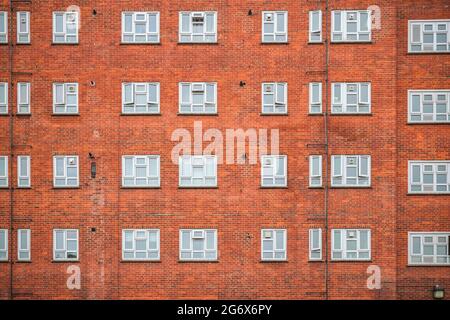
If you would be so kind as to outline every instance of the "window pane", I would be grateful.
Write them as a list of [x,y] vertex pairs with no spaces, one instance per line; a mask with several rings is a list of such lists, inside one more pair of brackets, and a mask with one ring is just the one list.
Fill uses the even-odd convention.
[[283,13],[278,13],[277,16],[277,32],[285,32],[285,14]]
[[189,32],[190,20],[190,15],[188,14],[182,14],[182,18],[181,16],[182,22],[182,30],[180,31],[185,32]]
[[64,31],[63,26],[63,15],[61,14],[56,14],[55,17],[55,31],[58,32],[62,32]]
[[281,250],[285,248],[284,239],[284,231],[276,231],[276,249],[277,249]]
[[276,174],[279,175],[285,175],[285,158],[281,157],[279,158],[277,158],[277,164],[278,162],[277,170]]
[[56,248],[57,250],[61,250],[64,249],[64,232],[62,231],[56,231],[55,235],[56,241]]
[[341,231],[339,230],[334,230],[334,240],[333,238],[334,244],[333,249],[341,249]]
[[361,231],[360,232],[360,249],[368,249],[369,247],[368,232],[367,230],[363,230]]

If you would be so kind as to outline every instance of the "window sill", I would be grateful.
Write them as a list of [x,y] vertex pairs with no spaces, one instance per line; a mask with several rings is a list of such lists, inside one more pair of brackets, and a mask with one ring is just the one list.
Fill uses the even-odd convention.
[[70,186],[63,186],[59,187],[53,186],[53,188],[51,189],[56,190],[72,189],[80,189],[80,186],[68,187]]
[[123,112],[119,115],[124,116],[161,116],[162,114],[158,112],[159,113],[125,113]]
[[268,264],[273,263],[287,263],[290,261],[286,260],[260,260],[260,263],[270,263]]
[[288,41],[282,42],[265,42],[261,41],[261,45],[289,45],[289,42]]
[[160,260],[122,260],[119,262],[124,263],[162,263],[162,261]]
[[260,189],[288,189],[288,186],[260,186]]
[[187,186],[178,186],[178,189],[218,189],[218,186],[191,186],[193,187]]
[[308,113],[308,116],[324,116],[324,113]]
[[408,269],[410,267],[450,267],[450,264],[407,264]]
[[0,113],[0,118],[2,116],[6,116],[4,117],[9,116],[9,113]]
[[50,262],[55,263],[80,263],[80,260],[53,260]]
[[23,42],[18,43],[20,42],[16,42],[15,45],[20,46],[27,46],[31,45],[31,42],[25,42],[27,43]]
[[50,45],[54,46],[67,45],[71,46],[75,46],[79,45],[79,42],[69,43],[62,43],[52,42],[52,44]]
[[23,260],[18,260],[14,262],[15,264],[19,263],[20,264],[30,264],[33,262],[30,260],[27,261]]
[[441,121],[443,122],[412,122],[408,121],[407,124],[410,125],[450,125],[450,121],[445,122]]
[[217,113],[182,113],[178,112],[177,115],[180,116],[217,116],[220,115],[216,112]]
[[333,116],[372,116],[372,113],[342,113],[331,112],[330,115]]
[[8,260],[0,260],[0,264],[3,263],[9,263],[12,261]]
[[31,117],[31,113],[18,113],[14,114],[15,116],[20,117]]
[[323,259],[319,259],[315,260],[309,259],[308,262],[311,263],[322,263],[325,261]]
[[308,41],[308,44],[311,45],[319,45],[324,44],[324,41]]
[[260,113],[260,116],[287,116],[289,115],[288,112],[284,112],[286,113]]
[[121,45],[157,45],[155,46],[161,45],[161,42],[125,42],[121,41],[120,44]]
[[219,263],[219,260],[178,260],[179,263]]
[[216,41],[217,42],[182,42],[178,41],[177,45],[217,45],[220,44]]
[[161,186],[139,186],[133,187],[125,186],[121,186],[120,189],[128,190],[139,189],[161,189]]
[[342,41],[335,41],[331,40],[330,43],[333,44],[373,44],[373,42],[372,40],[358,41],[352,41],[348,40]]
[[16,187],[16,190],[21,190],[22,189],[26,190],[30,190],[33,188],[30,186],[28,187]]
[[332,186],[329,188],[334,189],[372,189],[372,186]]
[[405,195],[410,196],[450,196],[450,192],[445,193],[441,192],[443,193],[424,192],[419,193],[413,192],[409,192]]
[[329,260],[329,262],[334,263],[359,263],[357,262],[365,263],[372,262],[372,259],[361,259],[359,260]]
[[408,55],[434,55],[438,54],[436,55],[450,54],[450,51],[440,51],[442,52],[438,51],[434,52],[435,51],[431,52],[414,52],[408,51]]
[[309,186],[308,189],[325,189],[325,187],[323,186]]
[[80,116],[80,114],[78,113],[52,113],[52,116],[58,117],[61,116]]

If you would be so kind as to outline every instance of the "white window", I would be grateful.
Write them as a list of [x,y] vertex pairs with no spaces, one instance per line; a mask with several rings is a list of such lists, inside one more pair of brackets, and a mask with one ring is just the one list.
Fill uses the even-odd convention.
[[29,229],[18,229],[18,241],[17,245],[18,251],[18,260],[21,261],[30,261],[31,259],[31,230]]
[[217,83],[195,82],[188,83],[184,82],[179,84],[179,112],[183,114],[212,114],[217,113]]
[[0,43],[7,43],[8,41],[8,30],[7,23],[8,19],[7,12],[5,11],[0,11]]
[[281,260],[283,261],[287,259],[287,234],[286,229],[261,229],[261,259],[264,261],[274,261]]
[[309,112],[312,114],[318,114],[322,113],[322,83],[319,82],[309,83]]
[[371,87],[370,83],[332,83],[332,113],[336,114],[371,113]]
[[408,263],[411,265],[450,265],[450,232],[425,232],[421,233],[417,232],[409,232],[409,251],[408,249],[409,255]]
[[30,83],[26,82],[19,82],[17,85],[18,90],[17,99],[17,112],[20,114],[30,114],[31,110],[30,109]]
[[332,187],[369,187],[371,182],[370,180],[371,176],[371,157],[368,155],[333,155],[331,167],[332,173]]
[[78,260],[79,245],[78,240],[79,237],[77,229],[54,229],[53,234],[54,239],[53,243],[54,247],[53,252],[53,259],[56,260],[69,261]]
[[408,122],[413,123],[450,123],[450,90],[408,90]]
[[370,10],[360,10],[358,11],[332,11],[332,42],[371,42],[371,14]]
[[408,35],[408,40],[409,44],[408,48],[408,52],[417,53],[440,52],[450,52],[450,20],[412,20],[407,22],[409,28]]
[[287,83],[283,82],[276,82],[272,83],[262,83],[262,114],[283,114],[287,113]]
[[444,161],[409,161],[409,193],[450,193],[450,163],[449,159]]
[[179,157],[179,187],[217,187],[217,157],[212,155],[198,156],[192,156],[187,155]]
[[261,156],[261,187],[287,187],[287,156],[285,155],[274,156],[272,155]]
[[262,11],[262,43],[284,43],[288,42],[288,20],[287,11]]
[[322,260],[322,230],[319,228],[315,229],[309,229],[309,260]]
[[371,260],[371,236],[370,229],[332,229],[332,260]]
[[53,110],[54,114],[78,114],[78,83],[53,83]]
[[0,188],[3,188],[8,187],[8,157],[6,156],[0,156]]
[[26,43],[24,44],[30,43],[30,12],[20,11],[18,12],[17,13],[17,43]]
[[78,156],[54,156],[53,160],[54,166],[54,187],[79,187],[79,167],[78,163],[79,161]]
[[310,173],[309,186],[312,187],[322,187],[322,156],[320,155],[311,155],[309,158]]
[[160,233],[158,229],[127,229],[122,231],[122,259],[125,260],[160,260]]
[[160,39],[159,30],[159,12],[122,12],[122,43],[159,43]]
[[180,229],[180,260],[198,260],[202,261],[213,260],[217,260],[217,229]]
[[0,229],[0,261],[7,261],[8,259],[8,230],[6,229]]
[[213,43],[217,42],[217,12],[179,12],[179,42],[186,43]]
[[160,155],[139,155],[137,156],[122,156],[122,187],[160,187]]
[[0,82],[0,114],[7,114],[8,112],[8,83],[4,82]]
[[53,12],[53,43],[78,43],[78,37],[79,21],[78,12],[74,11],[72,12]]
[[30,161],[30,156],[18,156],[17,160],[18,180],[18,187],[21,188],[28,188],[31,186]]
[[125,114],[156,114],[160,112],[160,108],[159,97],[160,96],[159,83],[153,82],[151,83],[123,83],[122,88],[122,112]]
[[322,13],[321,9],[316,11],[310,11],[309,14],[309,42],[322,42]]

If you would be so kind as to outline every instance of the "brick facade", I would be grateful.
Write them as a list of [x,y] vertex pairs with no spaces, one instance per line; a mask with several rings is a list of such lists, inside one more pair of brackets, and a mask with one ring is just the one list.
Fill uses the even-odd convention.
[[[450,124],[407,125],[407,89],[450,89],[450,54],[407,54],[408,19],[450,19],[450,6],[446,0],[420,1],[329,1],[328,13],[324,1],[130,1],[80,1],[81,23],[78,45],[52,45],[52,12],[66,9],[72,1],[49,1],[13,2],[13,22],[8,45],[0,45],[0,82],[13,83],[8,115],[0,116],[0,155],[10,156],[10,189],[0,189],[0,229],[13,229],[9,257],[14,263],[0,261],[0,298],[9,299],[12,269],[13,299],[191,299],[429,299],[434,285],[438,284],[450,291],[450,267],[408,267],[408,231],[450,231],[450,195],[408,195],[408,160],[450,160]],[[260,187],[260,165],[218,164],[218,187],[214,189],[179,189],[178,184],[178,166],[171,162],[172,132],[179,127],[193,132],[193,123],[200,120],[204,129],[280,129],[280,154],[288,154],[288,188],[264,189]],[[372,43],[330,44],[327,73],[325,44],[308,44],[308,11],[321,9],[323,13],[323,37],[329,39],[330,33],[325,27],[325,18],[330,23],[331,9],[365,9],[374,4],[381,9],[381,28],[372,30]],[[370,188],[328,188],[312,189],[308,187],[309,155],[320,154],[326,159],[324,120],[328,118],[328,154],[369,154],[372,161],[372,182]],[[325,87],[327,76],[329,82],[370,82],[372,87],[372,113],[368,115],[308,115],[309,82],[323,82],[323,106],[330,110],[330,89]],[[308,230],[315,227],[323,229],[324,254],[330,258],[331,228],[371,228],[371,262],[308,261]],[[161,187],[156,189],[121,189],[121,156],[127,154],[159,154],[161,158]],[[213,116],[186,116],[178,114],[178,85],[179,81],[216,81],[218,85],[218,114]],[[121,45],[121,11],[160,11],[160,45]],[[124,228],[158,228],[161,236],[161,262],[121,262],[122,233]],[[160,115],[121,116],[121,83],[126,82],[160,81]],[[213,228],[218,230],[218,262],[179,262],[179,232],[180,228]],[[178,44],[178,11],[218,11],[218,42],[214,44]],[[261,83],[267,81],[288,82],[288,116],[261,116]],[[76,189],[53,189],[53,155],[77,154],[80,162],[80,187]],[[261,12],[265,10],[288,10],[288,44],[261,44]],[[79,82],[79,116],[56,116],[52,114],[52,82]],[[79,262],[52,262],[53,228],[79,228]],[[287,262],[261,262],[261,228],[287,228]],[[31,45],[16,45],[16,11],[31,11]],[[31,116],[16,115],[16,84],[21,81],[31,82]],[[21,228],[31,228],[31,263],[17,262],[17,231]],[[16,189],[18,155],[31,155],[31,189]],[[74,264],[81,268],[81,290],[70,290],[66,288],[67,267]],[[382,273],[381,290],[367,290],[368,265],[379,265]],[[9,27],[11,22],[10,1],[0,0],[0,11],[8,11]],[[91,162],[97,164],[97,177],[91,178]],[[13,151],[10,147],[11,121],[13,125]]]

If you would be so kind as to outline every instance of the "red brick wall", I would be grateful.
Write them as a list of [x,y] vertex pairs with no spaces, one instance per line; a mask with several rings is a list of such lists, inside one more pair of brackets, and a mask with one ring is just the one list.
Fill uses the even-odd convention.
[[[78,45],[52,45],[52,11],[65,9],[73,1],[37,1],[14,4],[14,9],[31,10],[31,45],[18,45],[13,48],[13,83],[31,81],[31,116],[14,116],[15,155],[30,154],[32,158],[32,190],[14,190],[13,272],[14,298],[31,298],[126,298],[176,299],[180,298],[325,299],[325,262],[308,262],[308,228],[325,226],[324,189],[308,189],[308,155],[324,153],[324,116],[308,116],[308,82],[325,80],[325,44],[308,44],[308,10],[325,9],[325,3],[317,1],[139,1],[132,5],[127,1],[85,1],[74,3],[81,7],[81,26]],[[407,231],[450,231],[449,196],[407,196],[407,160],[413,157],[428,159],[449,159],[450,129],[447,125],[406,126],[406,89],[411,88],[449,88],[449,55],[407,56],[407,20],[419,18],[450,18],[450,11],[445,1],[416,1],[413,6],[385,0],[376,1],[329,1],[329,9],[365,9],[374,3],[381,8],[381,29],[372,31],[372,44],[331,44],[329,52],[329,81],[370,81],[372,85],[372,114],[368,116],[329,116],[329,154],[370,154],[372,158],[372,187],[367,189],[329,189],[329,228],[370,228],[372,232],[372,262],[329,262],[329,299],[430,298],[429,290],[437,281],[450,289],[448,268],[407,267]],[[218,165],[218,189],[190,190],[178,189],[178,167],[171,162],[171,134],[175,128],[188,128],[192,133],[194,120],[201,120],[204,129],[275,128],[280,130],[280,154],[288,154],[288,189],[260,189],[260,165]],[[161,154],[161,189],[120,189],[121,157],[125,154]],[[219,262],[214,263],[179,263],[178,229],[186,227],[218,229]],[[216,81],[218,85],[218,116],[178,116],[178,85],[179,81]],[[122,228],[159,228],[161,232],[161,263],[121,263],[121,232]],[[121,116],[121,84],[125,81],[159,81],[161,85],[161,116]],[[127,10],[160,11],[161,45],[120,45],[121,12]],[[218,12],[218,44],[178,45],[178,13],[182,10],[213,10]],[[66,268],[73,263],[52,263],[52,228],[78,228],[80,237],[81,290],[68,290]],[[260,229],[267,228],[288,228],[288,263],[260,263]],[[56,154],[78,154],[80,158],[80,189],[52,189],[52,157]],[[260,116],[262,81],[288,81],[288,116]],[[261,14],[262,10],[288,10],[288,44],[261,45]],[[52,116],[52,83],[58,81],[79,82],[79,116]],[[32,263],[16,263],[17,228],[32,228]],[[0,189],[0,228],[10,228],[10,192]],[[372,264],[380,266],[382,273],[382,290],[368,290],[366,268]],[[9,117],[0,115],[0,154],[9,154]],[[0,298],[8,298],[10,276],[8,263],[0,263]],[[0,81],[9,81],[8,46],[0,45]],[[98,172],[96,179],[91,178],[89,152],[94,154]],[[9,1],[1,0],[0,10],[9,9]],[[10,105],[16,108],[16,87]]]

